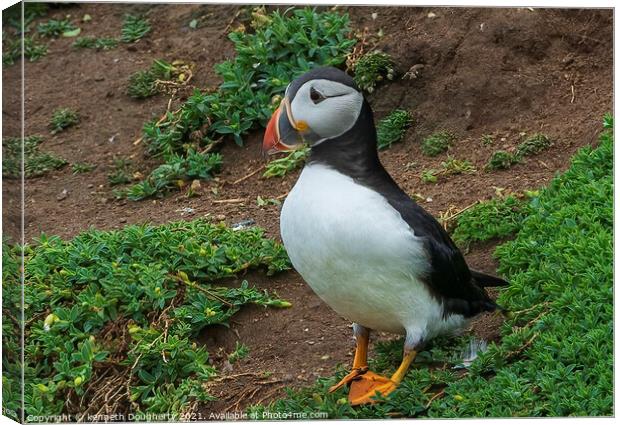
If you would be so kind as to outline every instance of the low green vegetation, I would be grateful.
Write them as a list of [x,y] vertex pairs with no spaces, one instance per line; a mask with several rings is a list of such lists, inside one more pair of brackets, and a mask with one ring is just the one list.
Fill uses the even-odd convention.
[[552,144],[551,140],[544,134],[537,133],[527,139],[518,145],[515,153],[503,150],[499,150],[493,153],[486,166],[486,171],[497,170],[504,170],[509,168],[513,165],[522,162],[525,157],[536,155],[549,148]]
[[517,147],[516,157],[521,158],[527,156],[532,156],[540,153],[545,150],[549,148],[552,144],[550,140],[546,135],[538,133],[528,138],[522,143]]
[[481,136],[481,141],[484,146],[489,146],[494,144],[494,138],[492,135],[488,134]]
[[78,28],[67,19],[58,20],[54,19],[51,19],[46,22],[41,23],[37,25],[37,31],[41,36],[46,37],[58,37],[63,35],[68,34],[68,36],[72,36]]
[[496,238],[506,237],[515,233],[518,231],[524,218],[529,211],[527,202],[513,195],[510,195],[504,198],[492,199],[488,201],[481,202],[459,215],[456,221],[456,227],[452,234],[452,238],[457,245],[465,247],[472,242],[481,242]]
[[118,185],[125,184],[130,182],[132,178],[129,168],[132,162],[124,158],[115,158],[113,161],[113,170],[107,175],[108,183],[112,186]]
[[79,123],[79,116],[77,112],[69,108],[60,108],[55,110],[52,116],[50,123],[51,133],[55,134],[64,130],[78,123]]
[[[455,233],[460,240],[480,240],[516,232],[516,237],[497,248],[496,255],[499,260],[499,273],[510,281],[510,286],[500,291],[498,302],[512,313],[501,328],[501,341],[489,345],[470,365],[463,368],[461,353],[468,343],[467,339],[437,340],[433,344],[434,349],[422,353],[400,387],[384,403],[353,408],[347,403],[345,389],[328,395],[327,389],[346,373],[344,368],[338,370],[335,377],[319,379],[314,386],[300,390],[290,390],[287,397],[265,406],[253,406],[248,413],[260,418],[264,412],[326,412],[330,418],[458,417],[609,416],[613,414],[613,208],[613,133],[607,129],[601,136],[599,146],[582,148],[573,159],[568,171],[554,178],[548,187],[533,195],[527,203],[511,198],[480,205],[465,213],[459,220]],[[380,345],[370,367],[378,373],[392,373],[400,362],[402,346],[402,341]]]
[[244,344],[237,341],[236,343],[235,350],[228,355],[228,359],[229,363],[233,364],[242,359],[246,357],[249,353],[249,348]]
[[[169,169],[193,152],[201,152],[217,141],[227,138],[241,145],[244,137],[251,129],[265,125],[278,104],[278,100],[291,80],[317,65],[328,65],[337,66],[343,63],[357,40],[350,38],[349,19],[347,15],[329,11],[318,13],[310,8],[304,8],[266,14],[257,11],[253,16],[253,31],[235,31],[229,34],[236,53],[232,59],[216,65],[216,73],[224,80],[216,91],[203,91],[196,90],[177,111],[167,113],[165,118],[147,123],[144,127],[143,139],[150,154],[161,158],[167,165],[164,169],[167,175]],[[140,199],[149,192],[152,196],[171,188],[170,184],[159,185],[146,183],[140,183],[128,192],[136,195],[132,199]],[[146,181],[162,180],[157,176],[150,175]],[[152,174],[160,174],[163,169],[156,169]],[[149,185],[148,190],[144,190],[143,184]],[[191,178],[178,175],[174,178]]]
[[272,160],[267,164],[263,176],[267,178],[274,177],[282,177],[287,174],[287,173],[303,166],[307,157],[310,152],[310,148],[306,147],[302,147],[287,154],[286,156]]
[[399,110],[397,109],[392,112],[386,117],[378,122],[376,130],[377,130],[377,141],[378,149],[382,150],[391,147],[391,145],[400,141],[403,137],[408,127],[412,126],[413,119],[410,113],[405,110]]
[[79,48],[84,48],[102,50],[110,50],[116,48],[118,45],[118,39],[109,37],[79,37],[73,44],[74,47]]
[[447,131],[438,131],[425,138],[422,142],[421,148],[424,155],[432,157],[436,156],[447,151],[456,138],[451,132]]
[[375,51],[366,54],[359,58],[353,67],[354,74],[354,79],[359,88],[370,93],[374,91],[375,86],[380,82],[386,79],[391,80],[395,77],[394,64],[392,58],[386,53]]
[[131,43],[135,42],[139,40],[145,36],[151,31],[151,27],[147,19],[140,16],[136,16],[127,14],[124,19],[121,31],[121,41],[124,43]]
[[[25,177],[37,177],[42,175],[51,170],[60,168],[68,162],[63,159],[48,153],[39,151],[39,146],[42,142],[43,138],[39,136],[30,136],[23,139],[24,162],[24,169]],[[3,156],[2,165],[3,177],[19,178],[21,174],[22,158],[22,138],[7,137],[2,139]]]
[[431,169],[423,171],[420,176],[421,180],[426,183],[436,183],[439,176],[446,175],[471,174],[477,171],[471,162],[467,160],[461,160],[448,156],[447,160],[441,163],[441,169]]
[[151,172],[148,178],[124,190],[115,192],[118,197],[124,197],[135,201],[154,196],[164,194],[174,188],[180,188],[185,187],[186,183],[195,179],[200,180],[209,180],[216,173],[220,170],[222,163],[222,156],[218,153],[209,154],[190,150],[186,156],[174,155],[169,158],[168,162],[159,166]]
[[486,170],[502,170],[510,168],[513,165],[520,162],[520,158],[516,154],[503,150],[499,150],[494,152],[485,167]]
[[36,18],[45,16],[48,12],[49,7],[47,3],[31,2],[24,2],[24,10],[23,23],[22,20],[22,12],[21,8],[22,4],[20,1],[7,8],[2,11],[2,19],[4,28],[11,28],[19,33],[22,31],[22,24],[27,29]]
[[71,166],[73,174],[77,174],[90,172],[94,170],[96,167],[96,165],[87,163],[75,163]]
[[130,76],[127,88],[127,94],[134,98],[146,98],[154,95],[162,91],[156,84],[158,80],[167,81],[173,79],[178,79],[182,75],[181,82],[185,78],[184,69],[176,66],[163,60],[154,60],[150,68],[146,70],[135,72]]
[[[172,421],[197,402],[214,399],[202,385],[217,375],[218,371],[210,362],[208,350],[195,342],[199,333],[208,326],[225,324],[246,304],[280,308],[291,307],[289,303],[266,291],[259,290],[246,281],[236,284],[218,285],[219,281],[253,269],[260,269],[272,274],[289,268],[288,259],[281,245],[264,237],[261,229],[232,230],[224,225],[211,224],[201,219],[190,222],[177,222],[160,226],[136,225],[115,231],[89,230],[70,240],[44,235],[25,247],[25,340],[24,345],[25,415],[49,415],[72,414],[80,421],[102,409],[117,414],[140,413],[144,414],[167,413]],[[21,309],[20,276],[20,248],[8,245],[3,243],[3,314]],[[3,407],[18,411],[20,406],[18,349],[3,351]],[[17,348],[21,342],[17,316],[3,322],[3,347]],[[233,362],[247,355],[247,347],[240,343],[228,359]]]
[[[20,38],[3,37],[2,43],[3,47],[3,64],[8,65],[12,65],[21,58],[22,52],[22,39]],[[47,45],[39,43],[31,36],[23,36],[23,53],[25,58],[32,62],[36,61],[47,54],[48,50]]]

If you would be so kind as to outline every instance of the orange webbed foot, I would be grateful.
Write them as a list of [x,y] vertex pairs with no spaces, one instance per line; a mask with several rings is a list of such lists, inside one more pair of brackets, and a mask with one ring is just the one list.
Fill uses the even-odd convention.
[[351,383],[360,376],[364,374],[368,371],[368,365],[363,367],[357,367],[353,368],[351,372],[350,372],[337,383],[329,388],[328,392],[331,393],[337,390],[346,385]]
[[371,404],[380,401],[375,398],[378,394],[386,396],[396,389],[397,383],[386,377],[377,374],[371,371],[368,371],[351,382],[348,399],[351,405]]

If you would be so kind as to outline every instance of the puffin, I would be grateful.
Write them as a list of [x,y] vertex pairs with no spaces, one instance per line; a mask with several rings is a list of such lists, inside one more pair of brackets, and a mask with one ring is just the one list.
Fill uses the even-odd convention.
[[[264,134],[263,150],[269,154],[296,149],[302,145],[309,146],[310,152],[300,176],[281,207],[280,232],[283,244],[294,268],[318,296],[338,314],[351,322],[356,346],[352,370],[330,389],[330,393],[349,385],[348,399],[352,406],[377,402],[377,397],[389,395],[401,383],[418,352],[435,336],[461,331],[471,318],[483,312],[504,311],[489,296],[484,288],[508,285],[505,280],[469,268],[462,254],[439,222],[406,194],[383,167],[378,156],[376,131],[371,107],[351,76],[334,67],[317,67],[298,77],[288,85],[281,102],[269,121]],[[371,330],[405,335],[402,363],[390,378],[368,370],[368,344]]]

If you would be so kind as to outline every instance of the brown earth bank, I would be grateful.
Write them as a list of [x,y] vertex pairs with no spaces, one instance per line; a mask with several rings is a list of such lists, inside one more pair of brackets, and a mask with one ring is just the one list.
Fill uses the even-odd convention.
[[[435,216],[503,193],[541,187],[566,166],[578,148],[596,142],[603,114],[612,109],[612,10],[340,7],[351,15],[353,28],[385,33],[377,46],[394,57],[400,76],[413,69],[412,76],[384,84],[368,97],[378,120],[397,107],[411,111],[415,122],[401,143],[380,154],[382,161],[397,182]],[[70,163],[85,162],[98,165],[93,172],[73,175],[70,166],[27,181],[25,189],[25,232],[27,242],[43,232],[69,238],[88,228],[112,229],[135,223],[159,223],[205,217],[231,224],[251,218],[271,236],[278,238],[279,206],[258,206],[255,199],[283,197],[294,184],[298,171],[283,178],[264,179],[259,172],[239,183],[233,183],[265,165],[260,153],[261,130],[251,133],[243,148],[227,142],[221,149],[224,160],[223,172],[213,181],[203,183],[201,196],[189,199],[181,192],[159,199],[136,202],[115,199],[107,180],[115,158],[130,158],[132,170],[146,175],[157,163],[146,156],[143,144],[138,142],[143,124],[165,112],[168,99],[162,95],[138,102],[125,94],[129,74],[149,67],[153,59],[182,60],[195,63],[193,85],[200,88],[216,87],[220,82],[212,67],[235,54],[226,34],[239,24],[234,17],[242,6],[78,4],[55,9],[45,19],[91,15],[92,21],[80,24],[83,36],[118,36],[125,12],[146,12],[154,30],[137,43],[106,51],[71,48],[73,39],[60,38],[49,42],[49,54],[37,62],[25,62],[25,87],[26,135],[43,134],[42,149],[60,155]],[[353,347],[349,323],[335,314],[292,271],[270,278],[255,273],[244,277],[294,303],[288,310],[246,309],[232,319],[231,328],[209,328],[201,338],[228,379],[213,383],[210,391],[221,400],[205,407],[205,413],[237,409],[282,395],[284,386],[309,385],[317,376],[332,375],[335,365],[350,363]],[[447,154],[470,161],[479,170],[475,174],[440,178],[437,184],[424,184],[419,177],[423,170],[439,167],[446,154],[431,159],[421,154],[420,141],[441,128],[453,131],[459,139]],[[485,172],[483,167],[494,150],[515,148],[527,134],[545,132],[553,141],[551,149],[505,171]],[[3,137],[20,136],[20,64],[3,67]],[[20,204],[18,180],[3,180],[3,232],[15,240],[19,237]],[[48,124],[53,111],[61,106],[79,110],[80,124],[56,135],[50,135]],[[497,266],[491,256],[496,242],[474,247],[466,256],[470,266],[493,274]],[[491,315],[473,323],[473,333],[486,339],[496,339],[501,320]],[[250,356],[229,367],[223,360],[239,340],[250,348]],[[495,143],[485,146],[480,138],[491,134]],[[187,24],[197,18],[201,25],[194,31]],[[260,372],[272,372],[269,384]]]

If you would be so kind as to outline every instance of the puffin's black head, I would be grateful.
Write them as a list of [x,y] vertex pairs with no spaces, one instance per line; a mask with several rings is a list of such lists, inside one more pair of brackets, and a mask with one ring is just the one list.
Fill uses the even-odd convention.
[[312,70],[294,80],[287,88],[280,107],[274,113],[267,127],[262,148],[270,153],[289,150],[304,142],[314,148],[320,145],[328,144],[350,132],[360,120],[370,120],[374,139],[374,126],[372,122],[372,115],[362,93],[357,87],[353,79],[342,71],[332,67],[321,67]]

